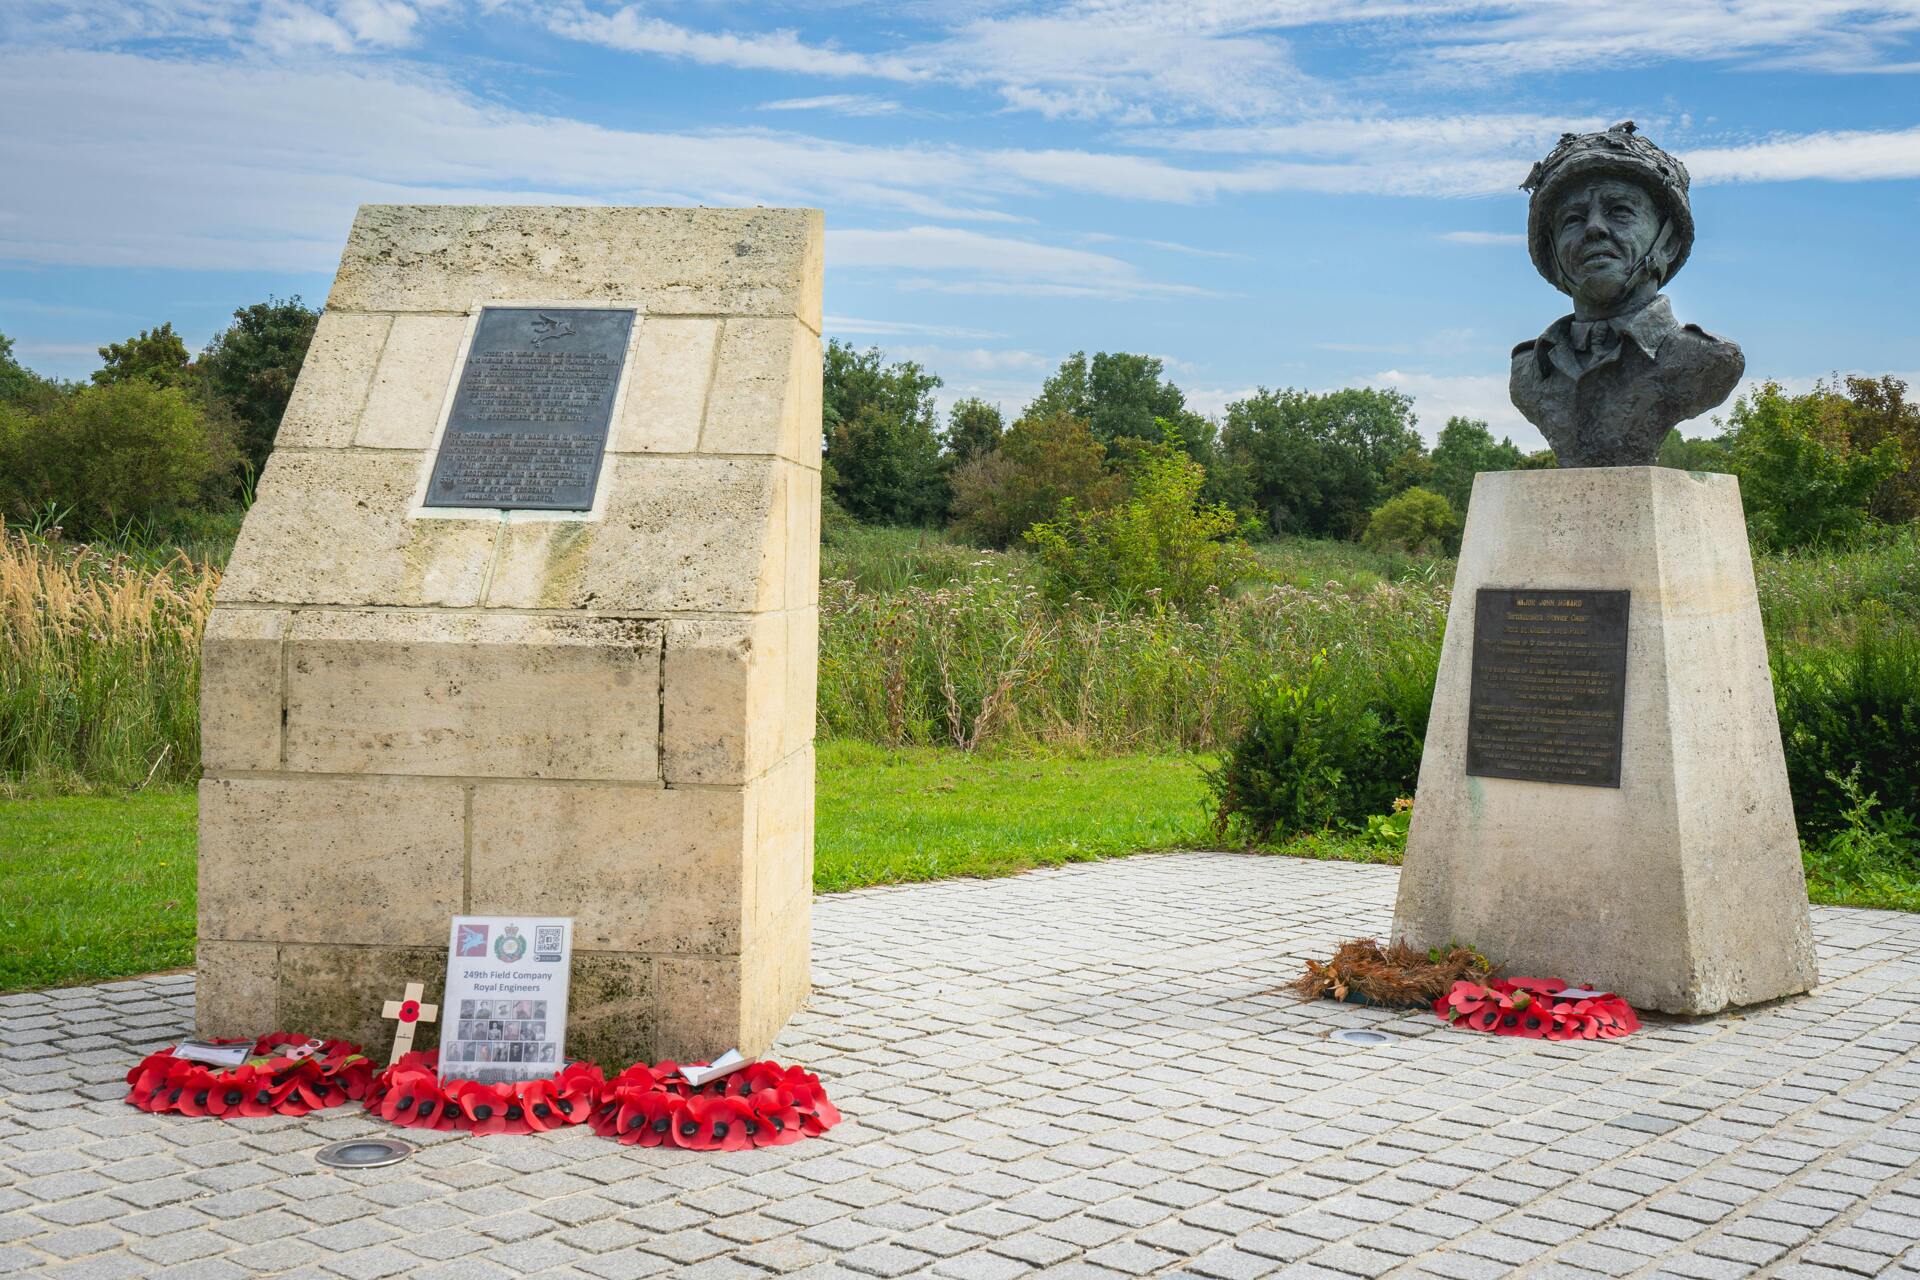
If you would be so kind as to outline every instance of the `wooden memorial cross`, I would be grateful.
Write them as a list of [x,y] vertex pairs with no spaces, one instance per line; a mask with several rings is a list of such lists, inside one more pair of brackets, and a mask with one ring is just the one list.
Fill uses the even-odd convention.
[[400,1057],[411,1049],[417,1022],[436,1022],[438,1009],[436,1005],[420,1002],[425,989],[421,983],[407,983],[404,989],[404,998],[398,1001],[390,1000],[384,1003],[383,1018],[398,1019],[389,1064],[397,1063]]

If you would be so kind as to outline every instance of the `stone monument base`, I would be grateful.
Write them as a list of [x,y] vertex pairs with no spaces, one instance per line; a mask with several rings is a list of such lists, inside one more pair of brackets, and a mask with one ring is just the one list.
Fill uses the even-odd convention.
[[[1394,935],[1422,948],[1454,941],[1478,947],[1513,975],[1553,977],[1615,991],[1637,1007],[1696,1016],[1803,992],[1818,980],[1805,886],[1737,480],[1647,466],[1481,474],[1476,482],[1457,573],[1395,915]],[[1467,774],[1477,592],[1482,588],[1630,591],[1618,788]]]

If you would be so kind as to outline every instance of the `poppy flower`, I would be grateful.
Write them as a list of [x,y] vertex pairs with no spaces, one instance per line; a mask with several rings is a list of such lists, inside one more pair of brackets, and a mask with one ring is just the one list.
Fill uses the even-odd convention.
[[270,1074],[249,1064],[236,1071],[236,1083],[244,1096],[234,1112],[244,1117],[258,1117],[279,1114],[278,1109],[283,1096],[283,1089]]
[[516,1089],[518,1102],[530,1132],[546,1132],[569,1122],[557,1107],[558,1095],[553,1079],[527,1081]]
[[445,1100],[434,1076],[419,1070],[399,1074],[376,1102],[369,1098],[369,1104],[383,1119],[408,1127],[442,1127],[433,1123],[437,1119],[449,1124],[442,1105]]
[[691,1150],[739,1150],[752,1144],[746,1132],[746,1122],[752,1118],[750,1110],[740,1099],[701,1094],[685,1099],[670,1130],[674,1145]]
[[215,1089],[215,1081],[211,1075],[203,1070],[179,1078],[180,1094],[174,1108],[182,1114],[197,1117],[209,1114]]
[[746,1099],[754,1118],[747,1128],[749,1136],[756,1147],[786,1145],[797,1142],[805,1135],[802,1115],[793,1107],[790,1093],[779,1089],[766,1088],[753,1093]]
[[617,1103],[611,1133],[623,1144],[650,1147],[673,1144],[673,1135],[686,1101],[661,1091],[629,1092]]
[[526,1133],[524,1113],[515,1103],[511,1090],[500,1086],[462,1080],[449,1083],[446,1091],[447,1099],[456,1109],[456,1124],[462,1116],[466,1122],[458,1125],[478,1135],[512,1132]]
[[575,1063],[562,1070],[553,1080],[553,1104],[563,1123],[580,1123],[586,1120],[595,1098],[605,1085],[604,1076],[598,1067],[591,1064]]

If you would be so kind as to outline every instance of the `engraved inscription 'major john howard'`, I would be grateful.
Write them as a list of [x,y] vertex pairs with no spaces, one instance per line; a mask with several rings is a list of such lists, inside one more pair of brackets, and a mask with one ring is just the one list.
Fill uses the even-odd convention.
[[1539,274],[1574,300],[1574,312],[1514,349],[1510,385],[1512,402],[1544,435],[1562,467],[1652,465],[1670,428],[1725,401],[1745,369],[1739,346],[1676,320],[1661,288],[1685,263],[1695,239],[1687,171],[1680,161],[1638,134],[1630,120],[1598,133],[1566,134],[1521,186],[1531,193],[1527,242]]

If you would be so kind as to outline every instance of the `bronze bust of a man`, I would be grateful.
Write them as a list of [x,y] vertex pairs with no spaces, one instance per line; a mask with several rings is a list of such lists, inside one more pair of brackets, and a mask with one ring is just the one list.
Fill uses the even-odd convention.
[[1544,435],[1562,467],[1652,465],[1670,428],[1725,401],[1745,370],[1740,347],[1676,319],[1661,288],[1685,264],[1694,240],[1687,171],[1680,161],[1638,134],[1630,120],[1598,133],[1564,135],[1549,155],[1535,166],[1521,187],[1531,193],[1527,242],[1539,274],[1574,300],[1574,312],[1514,349],[1509,390],[1513,403]]

